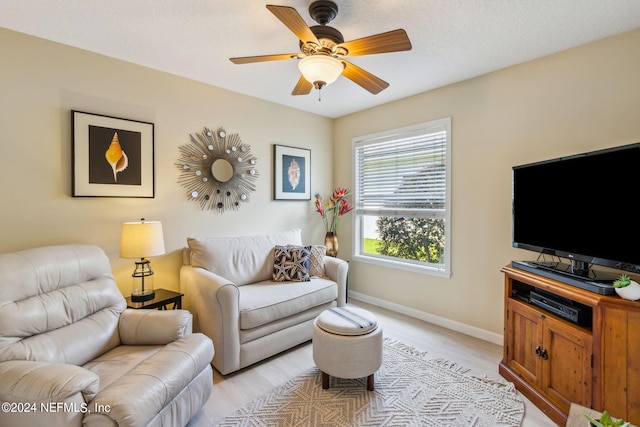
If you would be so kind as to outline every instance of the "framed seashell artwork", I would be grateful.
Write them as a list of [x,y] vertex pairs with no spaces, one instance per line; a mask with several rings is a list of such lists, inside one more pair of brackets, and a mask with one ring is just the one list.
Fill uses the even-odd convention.
[[311,187],[310,183],[311,165],[310,157],[311,155],[311,150],[307,149],[278,145],[274,145],[274,200],[311,200]]
[[185,195],[188,200],[192,200],[198,203],[202,209],[214,209],[222,213],[227,210],[237,210],[244,203],[250,201],[250,196],[256,189],[255,182],[259,175],[257,168],[257,159],[251,152],[251,147],[247,144],[242,142],[238,134],[229,134],[221,127],[214,131],[206,127],[202,131],[190,135],[190,143],[179,147],[180,155],[176,165],[181,172],[178,181],[186,190]]
[[154,123],[144,122],[72,110],[73,157],[72,162],[72,197],[122,197],[151,198],[155,197],[154,176]]

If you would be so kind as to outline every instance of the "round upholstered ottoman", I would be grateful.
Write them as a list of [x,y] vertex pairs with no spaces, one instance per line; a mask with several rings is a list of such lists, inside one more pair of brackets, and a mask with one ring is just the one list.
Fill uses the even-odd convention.
[[329,388],[329,376],[351,379],[367,377],[367,390],[374,390],[374,374],[380,367],[382,363],[383,340],[382,327],[373,314],[363,309],[352,307],[335,307],[324,311],[315,319],[313,330],[313,358],[316,365],[322,372],[323,389]]

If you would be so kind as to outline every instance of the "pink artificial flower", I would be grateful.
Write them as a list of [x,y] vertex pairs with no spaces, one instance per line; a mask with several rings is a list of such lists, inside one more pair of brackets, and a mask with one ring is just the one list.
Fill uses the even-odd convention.
[[332,197],[331,197],[334,202],[336,202],[345,197],[348,196],[349,192],[347,189],[343,188],[336,188],[333,193]]
[[324,217],[325,213],[323,208],[322,205],[322,198],[320,194],[316,194],[315,197],[315,206],[317,211],[320,215]]
[[348,199],[342,199],[339,206],[338,216],[340,216],[344,215],[349,212],[353,209],[353,206],[351,206]]

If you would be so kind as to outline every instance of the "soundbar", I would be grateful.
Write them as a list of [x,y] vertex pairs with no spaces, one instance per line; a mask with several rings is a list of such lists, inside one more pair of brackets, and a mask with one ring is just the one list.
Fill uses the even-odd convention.
[[511,265],[516,268],[523,270],[562,282],[583,289],[603,295],[612,295],[616,293],[612,283],[612,279],[608,276],[604,279],[600,281],[596,281],[586,277],[580,277],[567,271],[558,268],[558,266],[567,266],[567,264],[555,263],[541,263],[530,261],[512,261]]

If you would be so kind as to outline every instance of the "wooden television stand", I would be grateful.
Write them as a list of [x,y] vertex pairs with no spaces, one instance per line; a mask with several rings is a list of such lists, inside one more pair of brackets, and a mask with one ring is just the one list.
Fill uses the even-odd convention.
[[[640,424],[640,301],[626,301],[617,296],[602,295],[526,271],[509,266],[500,269],[504,274],[505,285],[504,304],[505,309],[503,358],[499,366],[499,374],[515,384],[516,388],[559,425],[565,425],[572,402],[599,411],[606,410],[616,418],[622,418],[636,425]],[[578,305],[590,316],[590,320],[581,326],[527,301],[527,293],[535,289],[572,301]]]

